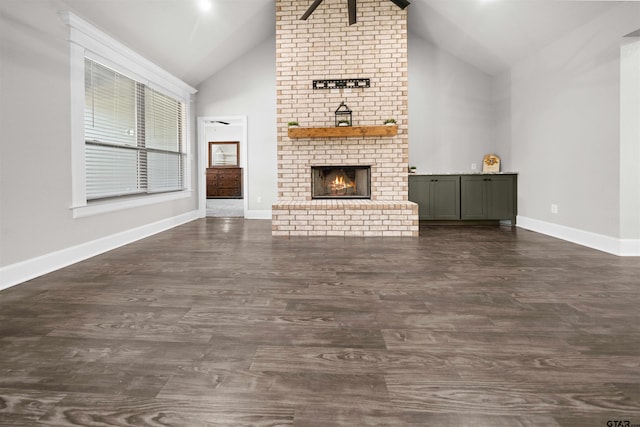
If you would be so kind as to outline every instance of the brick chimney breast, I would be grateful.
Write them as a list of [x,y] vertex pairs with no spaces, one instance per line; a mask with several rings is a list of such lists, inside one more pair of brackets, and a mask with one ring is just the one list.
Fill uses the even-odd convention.
[[[408,146],[407,123],[408,118],[407,49],[407,9],[401,10],[389,0],[357,0],[358,19],[356,24],[348,26],[347,0],[324,0],[306,21],[299,20],[311,4],[310,0],[276,0],[276,67],[278,146],[278,201],[273,207],[272,235],[307,235],[418,236],[417,205],[408,201]],[[311,200],[311,166],[371,165],[371,200]],[[334,112],[343,100],[353,112],[353,126],[381,126],[386,118],[393,118],[399,123],[396,136],[367,136],[318,138],[288,138],[287,122],[297,121],[302,128],[335,127]],[[313,80],[370,78],[370,88],[336,89],[313,89]]]

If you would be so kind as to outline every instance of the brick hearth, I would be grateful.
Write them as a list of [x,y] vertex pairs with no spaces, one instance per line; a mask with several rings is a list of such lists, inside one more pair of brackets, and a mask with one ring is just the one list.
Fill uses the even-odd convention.
[[281,202],[274,206],[273,219],[272,223],[273,235],[348,236],[415,236],[416,220],[412,219],[418,215],[416,203],[407,202],[395,202],[364,200],[315,200],[305,201]]

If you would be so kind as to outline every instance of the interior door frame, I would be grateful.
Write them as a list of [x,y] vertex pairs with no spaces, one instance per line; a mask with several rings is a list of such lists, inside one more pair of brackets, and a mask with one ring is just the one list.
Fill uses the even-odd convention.
[[220,126],[215,122],[225,122],[242,127],[240,141],[240,165],[243,175],[242,183],[243,209],[245,218],[248,210],[248,173],[247,169],[248,159],[248,143],[247,116],[199,116],[197,119],[198,163],[197,161],[198,209],[199,217],[203,218],[206,217],[206,171],[208,163],[208,142],[206,137],[207,129],[213,126]]

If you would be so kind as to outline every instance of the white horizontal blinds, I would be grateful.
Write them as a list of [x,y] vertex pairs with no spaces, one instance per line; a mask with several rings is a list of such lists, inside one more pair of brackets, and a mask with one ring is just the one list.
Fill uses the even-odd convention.
[[186,111],[184,104],[147,87],[145,87],[145,111],[144,118],[145,138],[147,153],[147,168],[148,188],[150,192],[182,190],[184,186],[184,164],[185,160],[183,132],[183,123]]
[[137,151],[97,145],[87,144],[85,155],[86,179],[86,192],[88,200],[100,198],[113,197],[140,193],[138,169],[139,155]]
[[185,160],[183,119],[186,111],[184,104],[149,88],[144,85],[118,73],[91,60],[85,58],[85,159],[87,200],[91,200],[145,193],[184,190],[184,166]]
[[119,74],[112,70],[85,58],[85,140],[120,145],[136,146],[136,86],[135,81]]
[[85,154],[86,188],[87,199],[92,199],[134,194],[142,191],[139,184],[138,164],[139,156],[136,137],[136,82],[95,62],[85,59],[85,135],[86,149]]

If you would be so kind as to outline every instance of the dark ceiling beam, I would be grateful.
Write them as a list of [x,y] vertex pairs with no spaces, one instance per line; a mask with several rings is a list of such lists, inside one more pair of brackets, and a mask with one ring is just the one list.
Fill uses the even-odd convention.
[[[348,0],[348,5],[349,25],[354,25],[357,21],[357,11],[356,0]],[[309,16],[313,13],[323,0],[314,0],[314,1],[304,14],[301,16],[300,20],[307,20]],[[390,0],[400,8],[404,9],[411,4],[408,0]]]
[[356,0],[348,0],[348,7],[349,25],[351,25],[355,24],[357,20],[356,5]]
[[408,0],[391,0],[393,3],[402,9],[404,9],[411,4],[410,3]]
[[315,0],[311,6],[308,9],[302,16],[300,19],[303,20],[307,20],[307,19],[315,10],[320,4],[323,0]]

